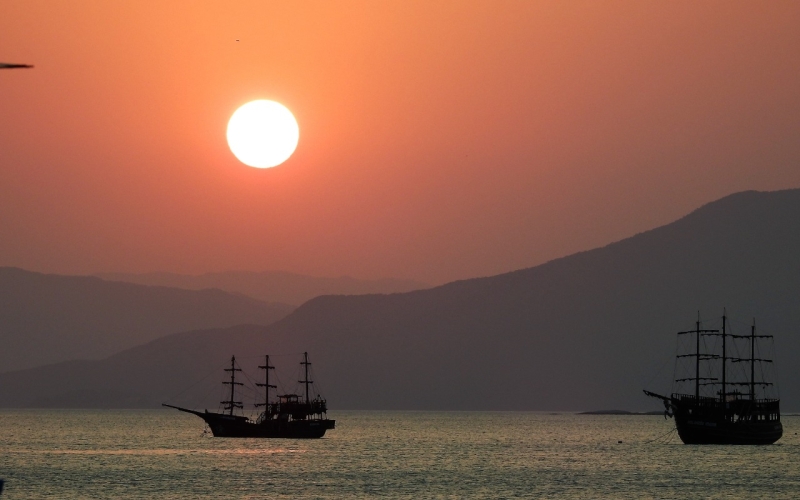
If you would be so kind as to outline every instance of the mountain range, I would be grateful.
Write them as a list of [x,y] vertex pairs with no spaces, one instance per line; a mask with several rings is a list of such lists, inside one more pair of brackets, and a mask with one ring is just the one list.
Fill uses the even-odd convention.
[[73,359],[98,359],[172,333],[199,328],[223,327],[243,323],[270,324],[292,311],[294,307],[286,304],[270,303],[213,289],[196,291],[104,281],[96,277],[64,276],[36,273],[16,268],[2,267],[0,274],[0,371],[10,371]]
[[197,290],[212,288],[245,295],[265,301],[299,305],[317,296],[324,295],[350,295],[395,293],[427,288],[431,285],[415,281],[388,278],[373,280],[366,280],[347,277],[316,277],[276,271],[255,272],[243,271],[228,271],[195,275],[188,275],[162,272],[158,273],[131,274],[125,273],[105,273],[96,275],[107,280]]
[[[490,277],[459,281],[428,289],[390,295],[322,296],[309,300],[286,317],[268,326],[237,326],[223,330],[190,331],[154,340],[102,360],[63,363],[0,375],[0,406],[29,406],[151,407],[162,401],[217,408],[223,365],[236,353],[244,367],[254,368],[264,354],[272,354],[291,371],[303,350],[311,353],[316,378],[333,409],[528,410],[580,410],[604,408],[655,409],[660,405],[642,395],[642,388],[669,391],[677,331],[692,328],[699,310],[704,321],[718,318],[726,307],[736,333],[749,332],[750,321],[756,316],[760,333],[774,334],[784,409],[800,409],[800,382],[791,376],[791,367],[800,363],[800,307],[800,189],[772,192],[741,192],[707,204],[675,222],[596,249],[557,259],[536,267]],[[192,391],[181,389],[197,383]]]

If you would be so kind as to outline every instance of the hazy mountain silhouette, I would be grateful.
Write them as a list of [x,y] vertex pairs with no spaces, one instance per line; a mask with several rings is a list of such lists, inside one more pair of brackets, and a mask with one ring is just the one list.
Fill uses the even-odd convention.
[[[257,366],[256,354],[298,353],[308,349],[331,408],[584,410],[606,408],[657,409],[658,403],[643,396],[641,388],[669,390],[677,330],[692,328],[698,308],[704,318],[718,317],[725,306],[732,317],[746,323],[755,315],[762,333],[775,334],[784,410],[800,408],[800,382],[788,374],[800,361],[800,202],[800,190],[738,193],[709,204],[675,222],[607,246],[558,259],[536,267],[492,277],[459,281],[431,289],[393,295],[325,296],[310,300],[284,319],[268,327],[237,327],[229,330],[185,333],[157,340],[102,361],[64,364],[0,376],[0,404],[7,406],[151,406],[168,397],[175,402],[217,408],[222,366],[231,353],[239,354],[246,369]],[[183,400],[179,388],[196,382],[213,395],[205,399],[195,390],[196,402]],[[280,366],[292,366],[300,357],[280,358]],[[733,323],[740,332],[748,331],[745,323]]]
[[265,272],[230,271],[196,275],[187,275],[171,273],[147,273],[143,274],[105,273],[96,275],[102,279],[149,285],[157,285],[196,290],[215,288],[234,293],[238,293],[269,302],[275,302],[298,305],[320,295],[350,295],[396,293],[428,288],[429,285],[415,281],[394,279],[362,280],[349,277],[328,278],[324,277],[314,277],[284,272],[270,271]]
[[[120,408],[153,407],[168,399],[175,402],[216,408],[220,399],[223,364],[230,364],[230,351],[233,347],[246,361],[255,362],[255,358],[246,355],[262,342],[265,326],[239,325],[234,327],[186,332],[167,336],[101,360],[87,360],[69,361],[32,369],[2,374],[3,384],[0,405],[18,407],[53,407]],[[37,394],[29,390],[34,386],[43,391]]]
[[171,288],[109,282],[93,277],[48,275],[7,267],[0,269],[0,371],[8,371],[67,360],[100,358],[165,335],[190,329],[226,326],[247,322],[267,325],[285,316],[294,308],[284,304],[271,304],[218,290],[191,291]]

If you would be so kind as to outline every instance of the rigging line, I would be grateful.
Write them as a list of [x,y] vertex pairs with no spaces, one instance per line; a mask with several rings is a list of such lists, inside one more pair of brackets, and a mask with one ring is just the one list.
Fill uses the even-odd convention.
[[[252,378],[250,373],[242,368],[241,375],[245,381],[238,391],[243,402],[246,400],[247,402],[257,400],[261,397],[261,391],[257,388],[255,380]],[[237,358],[237,366],[242,367],[238,362]]]
[[[271,352],[269,354],[270,358],[275,358],[293,356],[299,356],[303,354],[303,352],[279,353],[276,354]],[[253,355],[237,356],[237,360],[248,360],[257,359],[263,361],[264,357],[263,353],[258,355]]]
[[650,385],[656,377],[660,376],[662,373],[664,369],[669,363],[669,362],[673,359],[669,357],[665,357],[665,361],[663,363],[658,369],[645,384],[645,387],[650,387]]
[[[768,339],[768,353],[774,362],[769,364],[774,366],[769,367],[774,378],[774,391],[771,396],[780,397],[780,389],[779,358],[779,350],[775,349],[775,340],[773,336],[772,338]],[[761,370],[763,375],[764,367],[764,363],[761,363]],[[762,374],[762,380],[764,380]]]
[[653,439],[646,441],[645,440],[645,444],[650,444],[659,440],[677,431],[677,428],[673,426],[670,430],[665,433],[660,435]]
[[311,389],[313,392],[315,397],[318,396],[322,397],[325,392],[322,385],[318,381],[317,383],[318,378],[313,371],[313,369],[309,369],[309,375],[313,383],[309,385],[311,385]]
[[214,373],[220,370],[221,365],[215,367],[209,371],[207,373],[203,378],[193,383],[181,391],[177,394],[172,396],[169,400],[174,400],[178,398],[188,391],[201,383],[205,381]]
[[[242,369],[241,374],[241,376],[250,384],[243,386],[253,390],[253,388],[255,383],[253,379],[250,376],[247,371],[243,370]],[[238,366],[242,366],[240,365],[237,363]]]
[[731,318],[731,316],[726,316],[728,323],[740,327],[748,332],[749,332],[751,324],[749,321],[745,321],[739,320],[735,318]]
[[678,368],[679,358],[678,356],[679,352],[679,342],[676,342],[675,345],[674,362],[672,379],[670,383],[670,390],[671,394],[676,388],[675,383],[676,385],[675,379],[677,379]]
[[[214,385],[212,387],[210,384],[206,391],[202,394],[198,400],[199,402],[203,403],[207,403],[210,398],[210,394],[214,391],[219,390],[218,386]],[[224,398],[224,395],[220,398],[220,399]]]
[[281,394],[281,393],[285,394],[287,393],[285,385],[281,380],[279,371],[275,370],[272,375],[273,376],[275,380],[274,385],[276,385],[276,393]]
[[678,434],[677,431],[677,427],[675,427],[673,433],[669,435],[665,443],[666,444],[671,444],[675,438]]

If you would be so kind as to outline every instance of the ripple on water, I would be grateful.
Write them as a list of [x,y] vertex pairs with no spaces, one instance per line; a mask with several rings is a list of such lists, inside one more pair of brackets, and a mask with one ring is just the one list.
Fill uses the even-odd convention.
[[203,423],[195,417],[165,410],[100,411],[32,410],[28,411],[0,411],[0,476],[6,480],[5,498],[321,498],[588,498],[793,498],[800,489],[797,459],[800,441],[796,434],[800,417],[784,417],[785,436],[778,445],[757,447],[684,446],[669,432],[672,422],[653,416],[604,416],[510,412],[336,412],[337,427],[323,439],[307,441],[212,438],[203,434]]

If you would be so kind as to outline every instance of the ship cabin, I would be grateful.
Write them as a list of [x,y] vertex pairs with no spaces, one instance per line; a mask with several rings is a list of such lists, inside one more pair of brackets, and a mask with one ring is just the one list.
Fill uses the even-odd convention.
[[315,420],[324,419],[327,411],[327,401],[319,396],[310,401],[304,401],[299,394],[285,394],[283,395],[278,395],[278,402],[269,404],[267,413],[270,418],[276,418],[280,420]]
[[686,394],[672,394],[673,401],[681,403],[673,407],[677,417],[682,417],[688,420],[741,422],[739,421],[780,422],[779,399],[751,399],[749,394],[745,394],[735,391],[727,394],[723,411],[722,402],[719,398],[690,395]]

